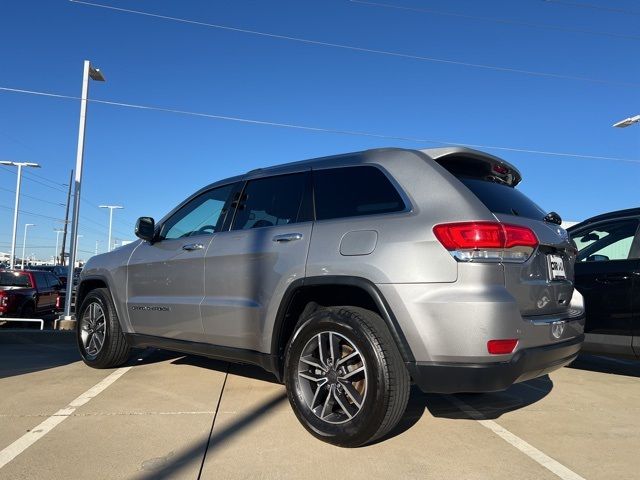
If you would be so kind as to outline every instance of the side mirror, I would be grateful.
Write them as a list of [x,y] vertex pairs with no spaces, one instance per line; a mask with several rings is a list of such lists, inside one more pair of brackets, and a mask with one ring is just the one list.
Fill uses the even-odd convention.
[[151,217],[141,217],[136,221],[135,231],[135,235],[139,238],[147,241],[151,243],[155,240],[155,220]]
[[562,220],[560,216],[560,215],[555,212],[552,211],[545,216],[543,220],[547,222],[555,224],[560,225],[562,224]]

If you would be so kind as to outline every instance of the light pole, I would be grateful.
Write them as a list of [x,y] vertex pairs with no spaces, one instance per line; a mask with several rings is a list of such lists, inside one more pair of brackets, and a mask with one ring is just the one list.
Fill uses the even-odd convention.
[[636,123],[640,122],[640,114],[634,116],[632,116],[617,122],[612,125],[614,127],[621,128],[625,128]]
[[75,328],[75,322],[71,316],[71,308],[73,288],[73,269],[75,265],[80,202],[80,198],[82,174],[87,107],[89,88],[89,80],[102,81],[106,80],[99,69],[94,68],[89,60],[85,60],[84,65],[79,127],[75,173],[71,239],[70,244],[69,269],[69,277],[70,281],[67,282],[66,290],[64,314],[58,326],[62,329],[71,329]]
[[27,231],[28,227],[35,226],[37,225],[33,224],[27,223],[24,227],[23,247],[22,252],[22,260],[21,269],[24,270],[25,264],[25,257],[26,245]]
[[117,205],[100,205],[99,208],[108,208],[109,210],[109,228],[108,239],[107,252],[110,252],[112,249],[112,228],[113,210],[116,209],[123,209],[124,207]]
[[15,264],[15,250],[16,244],[17,226],[19,206],[19,201],[21,182],[22,168],[25,167],[40,168],[40,165],[36,163],[24,162],[0,161],[0,164],[5,165],[15,166],[18,168],[17,175],[17,179],[15,201],[14,209],[13,228],[11,250],[10,269],[14,270]]
[[61,263],[58,261],[59,245],[59,234],[65,231],[62,229],[54,229],[54,230],[56,234],[56,247],[55,254],[54,258],[55,258],[54,264],[57,265]]
[[100,240],[96,240],[95,247],[95,255],[98,255],[99,241]]

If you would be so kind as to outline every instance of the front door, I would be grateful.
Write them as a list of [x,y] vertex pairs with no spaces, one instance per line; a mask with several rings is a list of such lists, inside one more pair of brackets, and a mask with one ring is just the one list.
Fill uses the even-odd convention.
[[238,200],[235,215],[229,231],[216,234],[206,254],[205,267],[205,296],[201,309],[207,342],[217,345],[266,352],[272,326],[266,324],[267,320],[275,318],[279,302],[290,283],[296,279],[304,277],[306,260],[312,230],[309,176],[307,172],[249,180]]
[[585,349],[614,354],[632,355],[632,327],[634,296],[634,285],[637,281],[634,273],[640,268],[640,261],[635,254],[636,249],[635,235],[638,228],[638,221],[633,218],[598,223],[572,233],[579,251],[575,267],[575,277],[576,287],[584,297],[587,318],[585,328],[586,338]]
[[204,255],[215,233],[224,221],[225,206],[233,185],[227,185],[206,191],[188,202],[159,226],[158,240],[154,243],[142,242],[133,252],[128,265],[127,306],[129,317],[135,333],[192,341],[202,341],[204,332],[199,308],[204,296]]

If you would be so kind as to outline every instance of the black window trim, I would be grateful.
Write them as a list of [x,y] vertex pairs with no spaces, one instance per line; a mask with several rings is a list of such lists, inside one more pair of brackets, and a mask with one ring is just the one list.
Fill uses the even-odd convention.
[[[172,239],[166,239],[161,236],[162,231],[166,223],[193,201],[202,196],[207,194],[212,191],[224,187],[243,184],[244,180],[237,180],[229,182],[217,184],[209,188],[203,189],[193,194],[176,207],[164,218],[156,225],[154,236],[160,241],[164,242],[181,241],[188,239],[203,237],[212,237],[214,234],[204,234]],[[237,188],[233,188],[226,200],[222,210],[221,215],[216,224],[221,226],[220,230],[213,233],[219,233],[225,231],[225,226],[231,200]]]
[[[315,214],[315,202],[313,202],[312,209],[312,218],[299,223],[297,219],[300,215],[303,203],[309,200],[309,194],[312,200],[315,198],[309,190],[313,188],[312,172],[311,168],[307,168],[302,170],[287,172],[279,172],[262,176],[252,176],[241,181],[243,187],[238,191],[240,192],[239,197],[242,198],[249,182],[278,177],[300,174],[304,174],[304,182],[302,199],[299,205],[295,223],[289,224],[292,225],[306,223],[310,221],[314,222],[316,217]],[[228,223],[226,221],[220,232],[226,232],[231,231],[238,232],[244,230],[238,229],[234,230],[233,228],[239,204],[238,204],[233,207],[233,212]],[[274,228],[272,227],[259,227],[255,230],[262,228]]]
[[[587,232],[595,229],[599,226],[625,221],[629,221],[633,220],[637,222],[637,228],[630,248],[629,255],[632,258],[607,260],[607,262],[621,262],[640,261],[640,217],[630,216],[631,217],[610,218],[588,224],[569,232],[570,237],[578,236],[583,232]],[[576,264],[589,264],[592,262],[576,262]]]
[[351,219],[385,217],[395,215],[404,215],[413,211],[413,207],[412,203],[404,190],[392,175],[384,168],[380,165],[375,163],[353,163],[341,165],[330,165],[319,167],[312,167],[311,171],[312,175],[316,171],[343,169],[345,168],[372,167],[380,171],[390,183],[400,197],[404,205],[403,209],[391,212],[377,213],[367,213],[346,217],[337,217],[319,220],[318,221],[316,211],[315,178],[312,182],[313,198],[313,214],[314,222],[322,222],[343,221]]

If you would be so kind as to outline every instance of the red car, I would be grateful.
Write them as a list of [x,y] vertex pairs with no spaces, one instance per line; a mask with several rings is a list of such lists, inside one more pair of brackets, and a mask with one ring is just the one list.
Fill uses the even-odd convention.
[[64,294],[63,287],[60,281],[54,274],[44,271],[14,271],[6,270],[0,272],[0,321],[2,317],[11,318],[19,317],[26,318],[40,318],[44,315],[60,311],[64,305]]

